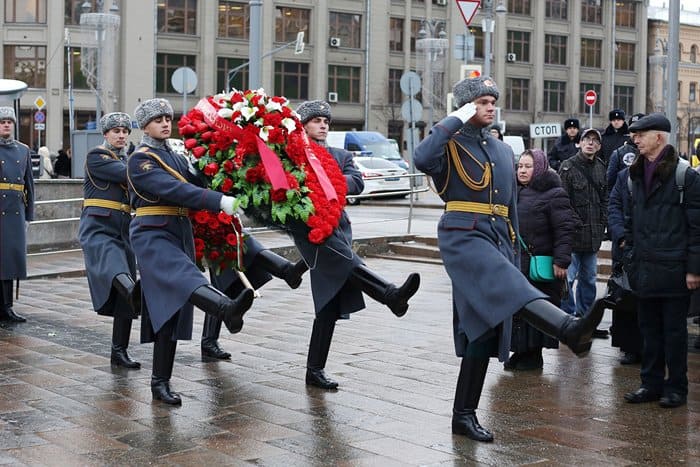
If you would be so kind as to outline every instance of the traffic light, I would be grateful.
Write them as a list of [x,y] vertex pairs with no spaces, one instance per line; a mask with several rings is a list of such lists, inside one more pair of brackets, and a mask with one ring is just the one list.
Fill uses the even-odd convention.
[[460,65],[460,80],[467,78],[473,78],[481,76],[482,70],[482,66],[473,64],[471,65]]

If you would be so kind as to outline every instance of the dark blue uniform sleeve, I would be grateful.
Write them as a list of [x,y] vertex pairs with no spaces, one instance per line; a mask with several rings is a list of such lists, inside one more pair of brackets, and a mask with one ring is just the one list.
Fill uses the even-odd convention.
[[620,161],[620,151],[621,150],[617,149],[611,154],[609,163],[607,169],[606,177],[607,181],[607,186],[609,190],[612,190],[616,182],[616,179],[620,169],[619,165]]
[[464,125],[458,117],[448,116],[433,126],[428,136],[416,147],[414,154],[414,160],[416,168],[424,173],[433,177],[443,175],[446,170],[447,164],[447,160],[445,156],[445,148],[451,137]]
[[120,183],[125,184],[127,180],[126,177],[126,165],[125,161],[111,157],[110,155],[91,151],[87,156],[86,165],[87,173],[94,178],[104,180],[115,183]]
[[617,245],[625,238],[624,219],[625,209],[629,202],[629,195],[627,183],[629,170],[625,169],[618,174],[614,185],[610,194],[608,209],[608,228],[610,235],[612,241]]
[[364,182],[360,171],[355,166],[352,160],[352,153],[344,151],[342,158],[342,163],[340,166],[342,172],[345,177],[347,184],[347,195],[356,195],[361,193],[364,188]]

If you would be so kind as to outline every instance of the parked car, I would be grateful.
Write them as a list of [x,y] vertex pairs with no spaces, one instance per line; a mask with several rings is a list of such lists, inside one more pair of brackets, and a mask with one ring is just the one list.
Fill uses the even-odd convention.
[[388,139],[379,132],[371,131],[330,131],[327,136],[326,142],[329,146],[343,148],[351,152],[357,156],[367,156],[380,157],[390,161],[402,168],[408,170],[409,166],[407,162],[402,158],[396,142]]
[[[368,157],[358,156],[353,159],[355,165],[361,173],[365,185],[361,195],[384,195],[381,197],[405,197],[408,193],[400,193],[410,191],[410,178],[401,176],[406,175],[407,171],[384,159],[377,157]],[[360,198],[348,197],[347,202],[351,205],[358,205],[364,197]]]

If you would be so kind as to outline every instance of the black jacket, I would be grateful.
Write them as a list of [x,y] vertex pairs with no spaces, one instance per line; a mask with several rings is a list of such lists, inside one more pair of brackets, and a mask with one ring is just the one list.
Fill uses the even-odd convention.
[[619,129],[615,129],[612,124],[608,125],[602,135],[602,145],[600,153],[598,156],[605,164],[607,168],[612,152],[623,145],[628,138],[629,132],[627,124],[625,122]]
[[572,141],[569,137],[565,132],[548,152],[548,158],[550,167],[556,171],[558,171],[562,162],[567,159],[575,155],[578,151],[578,146],[580,139],[580,132]]
[[681,296],[689,293],[686,284],[686,273],[700,274],[700,174],[690,168],[686,171],[682,205],[680,201],[680,192],[675,182],[675,171],[679,156],[673,147],[669,145],[664,150],[663,159],[656,168],[650,193],[646,193],[644,185],[644,158],[640,157],[631,165],[629,170],[632,186],[630,209],[625,212],[625,233],[624,262],[631,285],[639,297],[660,297]]
[[608,190],[611,191],[616,182],[617,177],[619,172],[630,166],[639,154],[638,149],[631,141],[627,140],[622,146],[613,151],[608,162],[607,171],[607,182]]

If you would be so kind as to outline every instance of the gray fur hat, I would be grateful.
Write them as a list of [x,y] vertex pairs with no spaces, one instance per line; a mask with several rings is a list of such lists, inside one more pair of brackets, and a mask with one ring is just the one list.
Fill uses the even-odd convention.
[[142,129],[151,121],[161,116],[168,116],[172,119],[174,114],[173,109],[168,100],[160,98],[154,98],[144,101],[138,105],[134,112],[134,115],[137,121],[139,128]]
[[499,96],[499,90],[494,80],[491,77],[481,76],[480,77],[470,78],[466,78],[456,83],[453,88],[453,96],[457,107],[461,107],[467,103],[474,101],[477,98],[486,95],[490,95],[497,99]]
[[4,120],[9,119],[13,121],[16,125],[17,120],[16,119],[16,115],[14,109],[11,107],[3,106],[5,107],[0,107],[0,120]]
[[326,117],[330,122],[331,118],[331,111],[330,106],[327,102],[320,100],[316,100],[314,101],[308,101],[304,102],[297,107],[296,111],[300,118],[302,124],[306,124],[310,120],[315,117]]
[[114,112],[103,115],[100,120],[100,127],[103,134],[113,128],[120,127],[126,128],[130,134],[131,130],[131,118],[128,114],[121,112]]

